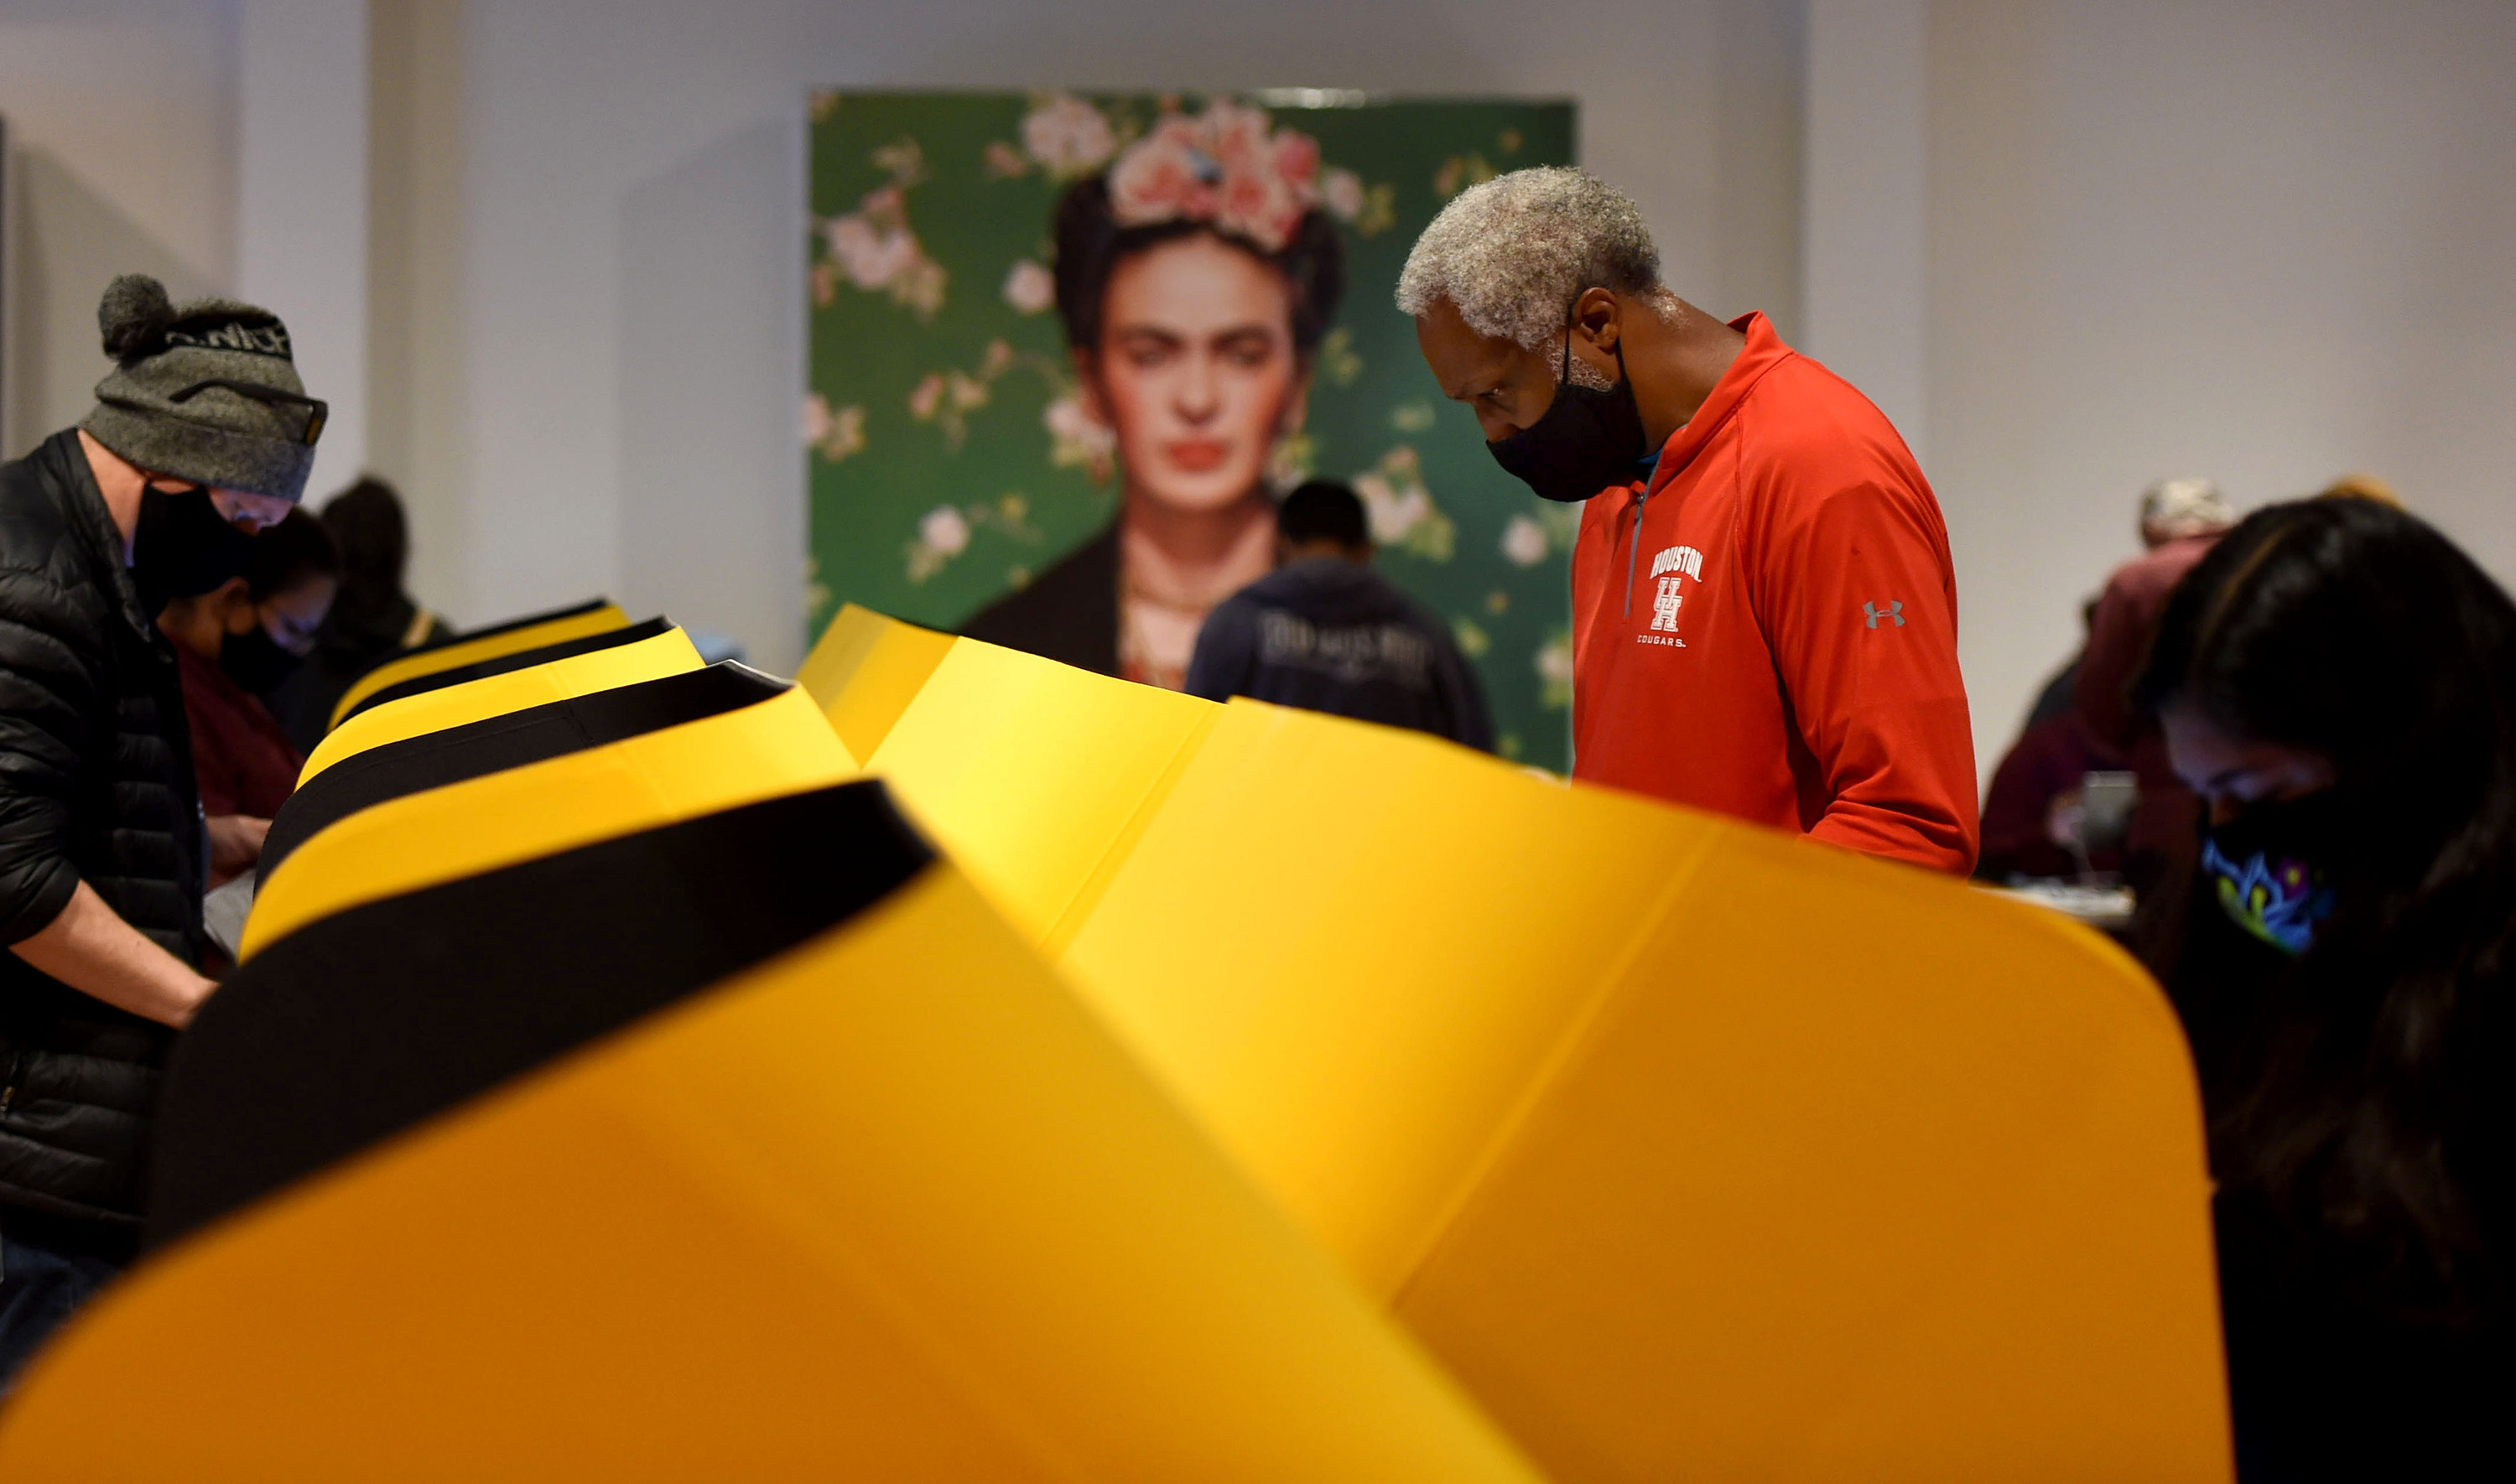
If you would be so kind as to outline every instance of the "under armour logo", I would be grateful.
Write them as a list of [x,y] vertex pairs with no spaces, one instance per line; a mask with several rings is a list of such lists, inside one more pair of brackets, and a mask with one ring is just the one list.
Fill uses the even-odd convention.
[[1882,618],[1890,619],[1895,626],[1902,627],[1908,623],[1902,613],[1903,604],[1901,600],[1892,600],[1887,609],[1883,614],[1874,602],[1864,602],[1864,611],[1866,617],[1866,627],[1873,630],[1877,628]]

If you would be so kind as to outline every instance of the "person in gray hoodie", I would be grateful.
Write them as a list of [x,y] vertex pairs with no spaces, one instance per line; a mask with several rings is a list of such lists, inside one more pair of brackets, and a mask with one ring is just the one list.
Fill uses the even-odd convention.
[[1278,514],[1278,568],[1218,605],[1199,632],[1184,689],[1218,702],[1236,695],[1433,733],[1486,752],[1494,748],[1491,721],[1475,676],[1445,624],[1372,568],[1374,551],[1361,499],[1345,484],[1312,480],[1287,495]]

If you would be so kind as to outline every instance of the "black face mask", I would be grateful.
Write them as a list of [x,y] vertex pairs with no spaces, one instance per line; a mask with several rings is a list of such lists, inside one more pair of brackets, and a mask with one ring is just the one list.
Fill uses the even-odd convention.
[[253,537],[221,516],[204,486],[170,491],[145,486],[133,543],[131,572],[144,611],[153,619],[173,598],[200,596],[246,572],[254,548]]
[[2355,826],[2350,802],[2335,788],[2291,801],[2249,805],[2232,821],[2207,829],[2202,847],[2201,886],[2240,928],[2292,956],[2304,953],[2333,909],[2336,874],[2354,867],[2365,844]]
[[291,652],[274,640],[260,622],[243,634],[230,634],[224,638],[219,658],[223,671],[243,689],[257,695],[267,695],[275,690],[301,665],[303,657]]
[[1570,378],[1572,327],[1568,324],[1562,372],[1551,403],[1535,423],[1509,437],[1487,445],[1496,462],[1546,500],[1580,504],[1609,487],[1628,483],[1637,477],[1637,466],[1651,451],[1629,378],[1624,373],[1620,343],[1615,351],[1620,377],[1614,388],[1602,389],[1576,385]]

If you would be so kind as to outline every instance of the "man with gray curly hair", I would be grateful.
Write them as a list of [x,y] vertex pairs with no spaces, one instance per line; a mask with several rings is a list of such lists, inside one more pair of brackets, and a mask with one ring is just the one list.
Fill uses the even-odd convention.
[[1419,318],[1447,300],[1479,334],[1499,337],[1532,350],[1560,345],[1567,328],[1564,310],[1586,286],[1599,285],[1674,306],[1658,278],[1658,254],[1637,208],[1621,193],[1577,168],[1545,167],[1520,171],[1469,188],[1418,237],[1397,287],[1399,308]]
[[1680,299],[1661,282],[1657,250],[1633,201],[1582,170],[1544,167],[1508,174],[1458,194],[1418,238],[1396,294],[1442,391],[1473,409],[1494,459],[1545,498],[1584,505],[1572,555],[1574,775],[1958,875],[1972,867],[1978,833],[1970,723],[1956,658],[1954,576],[1942,515],[1926,480],[1887,419],[1853,388],[1783,344],[1761,313],[1724,322]]

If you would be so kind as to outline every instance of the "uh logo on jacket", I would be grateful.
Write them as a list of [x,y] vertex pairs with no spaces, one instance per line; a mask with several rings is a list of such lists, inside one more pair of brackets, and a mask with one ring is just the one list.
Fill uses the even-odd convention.
[[1685,640],[1678,637],[1679,614],[1685,600],[1684,582],[1691,580],[1700,583],[1704,554],[1690,545],[1679,545],[1662,549],[1654,557],[1650,574],[1653,586],[1648,629],[1636,636],[1636,642],[1685,648]]

